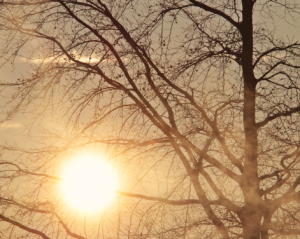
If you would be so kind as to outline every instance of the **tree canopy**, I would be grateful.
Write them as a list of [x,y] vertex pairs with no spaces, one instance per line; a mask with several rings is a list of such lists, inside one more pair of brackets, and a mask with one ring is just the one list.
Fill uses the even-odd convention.
[[[27,68],[21,76],[1,79],[1,95],[5,99],[3,107],[2,128],[14,119],[27,125],[18,144],[3,143],[0,176],[0,226],[5,229],[0,232],[2,238],[98,238],[284,238],[298,238],[300,234],[300,119],[300,42],[296,32],[300,11],[300,4],[293,0],[163,0],[147,1],[125,0],[4,0],[0,3],[1,59],[2,68],[10,64],[17,72],[20,66]],[[66,155],[90,144],[99,151],[106,152],[124,180],[113,207],[90,220],[67,210],[55,189],[60,180],[58,169]]]

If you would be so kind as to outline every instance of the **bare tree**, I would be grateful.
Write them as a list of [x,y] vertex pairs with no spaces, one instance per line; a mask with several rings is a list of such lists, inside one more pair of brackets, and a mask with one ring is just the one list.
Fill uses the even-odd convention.
[[[300,143],[299,103],[300,69],[300,43],[292,37],[281,38],[273,25],[277,20],[295,26],[300,13],[300,4],[295,1],[277,0],[169,0],[145,1],[57,0],[1,1],[1,24],[2,40],[6,42],[2,62],[15,62],[22,57],[32,69],[20,80],[6,80],[1,83],[3,87],[11,87],[12,101],[7,120],[25,111],[31,113],[32,119],[41,122],[51,115],[59,115],[63,126],[56,130],[44,129],[42,136],[49,137],[34,149],[15,146],[2,146],[5,151],[20,152],[21,156],[15,159],[4,155],[1,164],[1,187],[7,190],[1,196],[1,220],[8,226],[2,233],[2,238],[14,238],[20,233],[28,237],[39,235],[43,238],[64,237],[84,238],[89,235],[75,218],[61,210],[62,204],[51,199],[45,200],[45,190],[54,186],[58,179],[53,169],[59,160],[60,154],[68,149],[88,144],[96,144],[114,151],[116,165],[128,175],[130,186],[119,192],[122,205],[110,223],[98,220],[102,233],[96,230],[92,237],[106,238],[103,225],[110,225],[110,235],[115,238],[298,238],[300,234]],[[12,196],[17,193],[16,183],[22,177],[26,179],[24,193],[31,194],[25,201]]]

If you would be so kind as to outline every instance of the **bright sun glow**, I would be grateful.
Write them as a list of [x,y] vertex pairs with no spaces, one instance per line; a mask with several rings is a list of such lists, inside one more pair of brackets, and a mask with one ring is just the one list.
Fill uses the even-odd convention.
[[64,199],[76,209],[86,211],[86,212],[95,211],[102,209],[112,201],[117,185],[116,175],[110,166],[100,157],[89,154],[82,154],[73,158],[65,168],[62,173],[62,183],[61,187]]

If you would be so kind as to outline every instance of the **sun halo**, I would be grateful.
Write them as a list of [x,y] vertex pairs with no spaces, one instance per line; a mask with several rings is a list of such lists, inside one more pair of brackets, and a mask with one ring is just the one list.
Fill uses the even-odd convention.
[[61,189],[64,200],[74,208],[81,211],[88,212],[93,212],[98,211],[104,208],[113,200],[115,192],[117,188],[117,178],[115,173],[109,164],[105,162],[103,156],[100,157],[89,153],[83,153],[85,154],[80,154],[70,160],[64,168],[61,177],[62,178]]

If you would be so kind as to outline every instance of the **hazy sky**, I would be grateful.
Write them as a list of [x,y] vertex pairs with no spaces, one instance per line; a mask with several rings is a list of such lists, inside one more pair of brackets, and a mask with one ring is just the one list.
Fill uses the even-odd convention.
[[[42,137],[46,129],[50,129],[57,132],[64,130],[63,125],[60,121],[63,117],[63,113],[60,108],[52,112],[48,111],[44,112],[32,125],[31,123],[34,110],[33,106],[31,106],[23,110],[15,115],[12,119],[3,122],[0,126],[0,145],[7,144],[7,145],[34,148],[40,148],[43,144],[43,140],[48,140]],[[27,55],[27,51],[35,47],[35,43],[29,42],[20,53],[20,56],[16,58],[13,64],[7,63],[0,68],[0,83],[14,83],[31,72],[30,64],[38,64],[38,61],[31,59],[27,59],[23,56]],[[275,30],[277,35],[284,39],[293,39],[300,42],[299,22],[296,22],[289,18],[285,20],[279,17],[273,20],[269,18],[266,21],[264,18],[264,24],[270,31]],[[15,88],[11,86],[3,87],[0,86],[1,91],[0,92],[0,120],[4,120],[7,112],[11,109],[10,101]],[[254,16],[254,22],[261,23],[262,13],[256,13]],[[2,157],[8,159],[16,156],[8,152]],[[105,134],[109,129],[105,128],[102,133]],[[4,45],[0,37],[0,46]],[[145,184],[145,188],[150,186]],[[180,27],[180,22],[177,26]],[[282,16],[279,12],[278,15]]]

